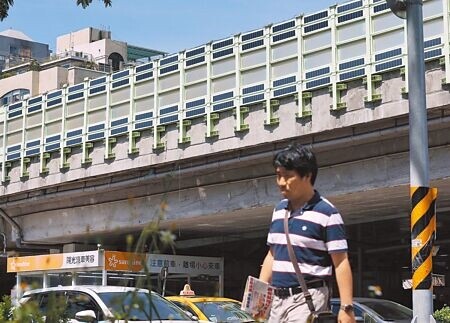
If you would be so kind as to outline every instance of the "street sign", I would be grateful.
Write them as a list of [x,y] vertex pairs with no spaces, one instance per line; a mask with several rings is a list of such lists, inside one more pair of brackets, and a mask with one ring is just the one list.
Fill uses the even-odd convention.
[[[445,286],[445,275],[432,274],[432,284],[434,287],[441,286]],[[403,289],[411,289],[412,287],[412,279],[404,279],[402,282]]]

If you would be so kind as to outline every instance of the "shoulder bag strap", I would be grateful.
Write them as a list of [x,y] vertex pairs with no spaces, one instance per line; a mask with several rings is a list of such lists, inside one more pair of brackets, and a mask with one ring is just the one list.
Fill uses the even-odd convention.
[[307,304],[310,311],[315,313],[315,308],[313,303],[311,294],[310,294],[305,280],[299,267],[297,258],[296,257],[290,240],[289,231],[288,220],[289,216],[289,212],[290,211],[286,210],[284,221],[284,230],[286,235],[287,247],[290,259],[293,265],[296,275],[301,287]]

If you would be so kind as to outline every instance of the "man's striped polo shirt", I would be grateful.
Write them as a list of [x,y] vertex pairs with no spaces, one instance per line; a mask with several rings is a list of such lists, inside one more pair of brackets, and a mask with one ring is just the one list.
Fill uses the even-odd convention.
[[[342,218],[337,209],[316,191],[313,198],[302,208],[291,213],[289,219],[289,228],[290,238],[301,270],[306,280],[321,278],[328,280],[332,274],[332,262],[330,254],[335,253],[346,252],[348,248],[345,234],[345,230]],[[288,206],[288,200],[284,199],[277,205],[273,213],[272,222],[268,236],[267,243],[272,249],[274,260],[272,270],[272,285],[276,287],[291,287],[299,285],[294,268],[290,260],[287,248],[283,222]]]

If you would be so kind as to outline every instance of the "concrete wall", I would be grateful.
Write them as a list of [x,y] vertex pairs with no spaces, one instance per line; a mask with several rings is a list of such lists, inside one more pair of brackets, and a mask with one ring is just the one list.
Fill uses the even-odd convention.
[[39,94],[39,78],[39,72],[35,71],[31,71],[17,75],[14,77],[5,78],[0,80],[0,97],[11,91],[22,88],[30,90],[30,96],[35,96]]
[[[244,232],[266,228],[270,219],[271,209],[280,197],[275,181],[271,164],[272,152],[214,163],[205,161],[197,167],[179,169],[174,165],[166,170],[144,171],[93,180],[89,182],[80,182],[73,178],[70,184],[57,188],[49,188],[44,191],[29,194],[25,192],[6,202],[8,212],[25,228],[33,228],[27,232],[27,240],[47,239],[57,241],[74,240],[83,236],[87,240],[91,234],[115,234],[139,231],[163,214],[164,221],[160,223],[161,228],[169,228],[178,232],[188,232],[207,223],[222,234]],[[387,150],[374,153],[369,144],[361,145],[331,143],[327,149],[317,149],[319,162],[331,164],[320,167],[316,187],[336,204],[344,215],[346,223],[369,222],[376,217],[407,216],[409,208],[408,192],[409,170],[408,153],[402,150],[407,143],[407,136],[404,131],[378,142]],[[435,186],[439,188],[440,207],[448,207],[450,165],[447,161],[450,156],[450,151],[446,146],[450,141],[441,139],[440,146],[430,150],[430,174]],[[333,154],[347,155],[347,161],[343,163],[326,155]],[[449,129],[448,124],[445,130],[432,130],[433,136],[442,138]],[[64,222],[64,227],[55,228],[54,223]],[[373,140],[373,147],[377,146],[377,139]]]
[[94,59],[97,63],[108,63],[107,58],[111,53],[116,52],[122,55],[125,61],[127,57],[127,45],[125,42],[117,41],[112,41],[111,38],[110,32],[89,27],[69,34],[59,36],[57,39],[56,53],[58,54],[67,51],[76,51],[91,54]]
[[68,69],[67,84],[69,85],[73,85],[78,84],[83,82],[85,78],[94,79],[106,74],[103,72],[97,71],[89,69],[76,67],[72,67]]
[[106,73],[83,68],[74,67],[67,69],[63,67],[56,66],[42,71],[31,71],[11,77],[0,79],[0,97],[11,91],[18,89],[29,89],[31,97],[56,89],[61,88],[63,84],[74,85],[83,82],[86,77],[91,78],[96,78]]
[[[191,159],[204,158],[233,151],[241,151],[254,147],[298,138],[305,143],[325,141],[340,137],[379,130],[381,124],[385,127],[392,127],[407,116],[408,105],[400,90],[404,83],[398,72],[383,74],[384,81],[378,90],[382,95],[382,101],[378,104],[365,104],[363,98],[365,89],[360,80],[348,84],[348,89],[342,99],[349,107],[344,111],[335,112],[330,110],[332,99],[327,89],[322,89],[314,92],[312,100],[312,118],[301,120],[296,120],[297,104],[291,96],[281,100],[281,104],[275,114],[280,120],[280,125],[264,126],[265,112],[261,104],[251,106],[249,114],[245,117],[244,122],[249,124],[249,132],[237,133],[234,130],[236,123],[233,111],[220,112],[220,118],[216,127],[220,134],[216,141],[205,138],[206,126],[203,117],[194,119],[186,135],[192,139],[189,144],[179,145],[178,141],[179,133],[176,124],[167,125],[160,138],[166,143],[165,150],[156,150],[152,148],[153,134],[141,138],[137,145],[140,154],[128,156],[129,138],[123,137],[113,149],[115,160],[105,162],[105,146],[101,143],[96,143],[89,156],[93,161],[87,166],[81,164],[81,155],[74,150],[68,159],[70,166],[68,170],[60,172],[60,154],[54,152],[48,164],[49,172],[45,177],[40,176],[38,159],[29,166],[29,179],[24,182],[20,179],[19,164],[15,164],[10,172],[10,182],[0,187],[1,195],[10,195],[66,183],[75,180],[87,180],[92,177],[107,176],[128,170],[174,163],[187,162]],[[442,70],[432,63],[427,71],[428,105],[430,115],[435,113],[448,115],[447,103],[450,99],[450,93],[443,88],[440,81],[443,76]]]
[[63,84],[67,83],[68,73],[67,69],[62,67],[57,66],[39,72],[39,93],[44,93],[61,88]]
[[[105,160],[104,142],[96,142],[89,152],[90,164],[82,166],[82,148],[73,148],[67,159],[70,168],[61,172],[59,153],[53,153],[48,162],[49,173],[45,177],[39,174],[39,158],[33,158],[29,167],[30,179],[20,180],[20,164],[15,162],[10,172],[11,182],[1,187],[2,207],[25,229],[27,240],[72,241],[92,239],[98,235],[112,236],[140,230],[164,213],[164,221],[160,223],[162,228],[176,228],[187,235],[205,230],[205,225],[212,226],[220,234],[266,228],[270,217],[270,210],[280,197],[274,182],[271,158],[276,151],[292,140],[314,145],[321,167],[316,187],[341,208],[347,223],[369,222],[375,218],[405,216],[409,213],[408,186],[409,174],[407,101],[399,91],[404,82],[398,73],[383,74],[384,80],[379,90],[384,100],[378,105],[365,105],[362,99],[364,88],[359,82],[350,83],[344,98],[349,109],[337,113],[329,111],[331,96],[325,89],[314,92],[312,103],[312,119],[296,120],[297,105],[291,96],[283,99],[276,113],[280,120],[280,126],[264,126],[265,113],[261,105],[252,106],[245,122],[249,124],[249,132],[234,133],[235,117],[231,111],[222,112],[217,127],[220,136],[215,140],[205,139],[206,124],[202,118],[194,119],[187,135],[191,137],[191,144],[179,145],[177,125],[168,125],[162,136],[167,148],[161,151],[152,150],[153,134],[150,130],[141,132],[137,144],[138,154],[128,155],[129,138],[121,135],[113,148],[115,159]],[[439,189],[440,207],[450,207],[449,157],[450,127],[449,93],[441,85],[442,70],[432,63],[427,71],[430,153],[430,178]]]
[[56,44],[56,54],[64,53],[66,51],[70,51],[75,50],[76,46],[83,44],[87,44],[93,41],[92,38],[92,34],[93,28],[89,27],[63,35],[57,37]]

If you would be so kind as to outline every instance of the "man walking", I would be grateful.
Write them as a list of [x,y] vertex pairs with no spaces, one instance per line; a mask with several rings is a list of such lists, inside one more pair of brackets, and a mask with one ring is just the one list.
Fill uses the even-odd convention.
[[275,155],[273,162],[277,178],[277,184],[284,198],[274,209],[267,241],[270,248],[264,260],[260,275],[260,279],[275,286],[274,298],[268,323],[306,322],[310,312],[299,283],[292,263],[289,257],[283,223],[287,211],[289,215],[289,229],[290,239],[294,249],[298,264],[305,279],[315,307],[316,311],[328,309],[329,305],[330,292],[329,285],[332,274],[332,266],[334,266],[341,303],[338,320],[343,323],[355,323],[352,302],[352,273],[347,254],[347,244],[343,221],[337,209],[314,189],[314,185],[318,170],[316,159],[311,149],[298,144],[293,144]]

